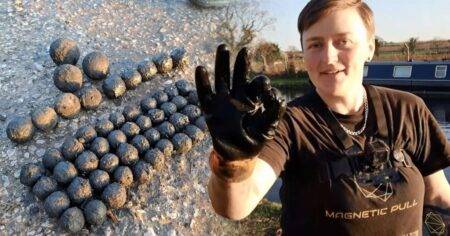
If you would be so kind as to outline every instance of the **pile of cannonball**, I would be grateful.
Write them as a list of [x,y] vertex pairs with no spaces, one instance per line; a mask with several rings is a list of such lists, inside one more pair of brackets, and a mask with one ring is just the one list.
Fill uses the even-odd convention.
[[[51,43],[49,53],[52,59],[58,66],[54,71],[53,76],[54,85],[63,93],[56,98],[53,107],[43,107],[31,112],[31,116],[19,117],[15,117],[8,123],[6,131],[9,139],[15,142],[20,143],[26,142],[32,138],[36,130],[47,132],[53,129],[57,126],[60,117],[67,119],[74,118],[82,109],[93,110],[99,107],[103,99],[103,94],[112,99],[118,98],[123,96],[127,90],[133,90],[143,82],[149,81],[158,73],[165,74],[176,68],[183,68],[187,66],[188,62],[184,48],[176,48],[168,55],[163,53],[156,56],[150,61],[144,61],[139,64],[136,69],[127,68],[122,71],[120,75],[110,74],[110,63],[108,58],[104,53],[97,51],[92,52],[85,56],[82,62],[82,70],[76,66],[80,56],[80,51],[75,40],[64,38],[60,38]],[[93,81],[98,81],[103,80],[100,91],[95,85],[83,86],[83,72],[87,77]]]
[[44,209],[50,217],[58,217],[60,226],[69,232],[79,232],[86,224],[93,225],[100,225],[106,220],[106,210],[122,208],[127,200],[127,189],[134,185],[144,184],[150,182],[155,171],[159,171],[163,169],[168,158],[175,154],[182,154],[188,152],[193,146],[204,138],[207,127],[198,104],[198,98],[192,84],[185,80],[179,80],[172,84],[167,85],[157,90],[153,91],[138,104],[125,106],[122,112],[113,112],[104,118],[98,119],[95,125],[87,125],[78,129],[75,135],[66,137],[60,149],[50,149],[45,152],[40,163],[23,165],[20,175],[20,183],[30,187],[32,192],[40,199],[44,201]]

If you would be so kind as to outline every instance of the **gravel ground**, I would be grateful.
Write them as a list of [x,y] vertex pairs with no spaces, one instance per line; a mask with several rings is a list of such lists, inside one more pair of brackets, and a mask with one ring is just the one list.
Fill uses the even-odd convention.
[[[145,94],[166,82],[181,79],[193,80],[195,65],[204,64],[211,70],[217,42],[212,35],[220,19],[218,10],[201,10],[193,7],[185,0],[139,0],[133,1],[107,0],[53,1],[47,0],[13,1],[0,1],[0,4],[0,96],[0,235],[28,234],[33,235],[51,235],[64,233],[57,225],[57,220],[48,217],[43,209],[43,205],[29,190],[19,182],[20,168],[23,164],[39,161],[47,148],[60,146],[65,136],[74,134],[79,126],[93,124],[98,117],[102,117],[113,111],[121,110],[126,104],[137,103]],[[38,132],[33,139],[25,144],[17,145],[6,137],[6,125],[15,115],[26,115],[33,109],[52,104],[60,93],[53,84],[52,77],[55,66],[48,53],[50,42],[59,37],[67,37],[76,40],[82,53],[77,66],[81,68],[82,58],[92,50],[103,51],[110,59],[112,73],[119,73],[123,68],[136,67],[138,62],[161,52],[168,52],[176,46],[185,46],[191,64],[186,70],[174,72],[166,76],[160,76],[115,101],[105,99],[97,111],[83,111],[72,120],[61,120],[56,130],[46,134]],[[209,202],[206,187],[209,171],[207,164],[207,154],[211,148],[211,142],[208,138],[185,155],[175,157],[166,163],[166,171],[157,174],[150,184],[133,188],[129,191],[128,202],[124,209],[115,211],[118,221],[109,220],[99,227],[85,228],[81,234],[105,234],[184,235],[229,234],[234,224],[214,214]],[[93,83],[98,87],[102,83]],[[85,77],[85,84],[90,82]]]

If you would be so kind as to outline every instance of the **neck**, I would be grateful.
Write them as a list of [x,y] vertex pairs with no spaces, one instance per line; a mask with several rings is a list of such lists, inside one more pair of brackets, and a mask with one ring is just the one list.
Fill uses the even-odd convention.
[[346,94],[343,95],[325,94],[318,90],[316,90],[319,95],[326,104],[331,110],[340,114],[346,115],[350,115],[355,113],[361,109],[364,105],[364,95],[365,91],[364,87],[361,85],[346,91]]

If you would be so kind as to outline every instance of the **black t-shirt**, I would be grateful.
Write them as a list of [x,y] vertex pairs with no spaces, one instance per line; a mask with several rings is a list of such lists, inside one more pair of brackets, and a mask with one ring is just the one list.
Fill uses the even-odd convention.
[[[331,172],[318,163],[341,160],[347,157],[344,153],[345,146],[330,126],[326,116],[327,109],[322,106],[323,102],[317,93],[313,92],[290,102],[285,115],[279,124],[275,138],[267,143],[258,157],[268,162],[283,181],[280,196],[282,204],[282,214],[281,223],[284,234],[291,235],[305,234],[362,235],[408,235],[421,234],[421,224],[424,189],[423,177],[442,169],[450,165],[450,144],[434,117],[420,98],[410,93],[374,86],[366,86],[369,104],[369,114],[366,128],[364,133],[356,137],[352,136],[350,141],[356,147],[364,149],[367,140],[378,139],[384,140],[392,150],[399,150],[411,159],[414,165],[393,168],[399,177],[396,181],[386,181],[382,184],[364,184],[350,175],[342,175],[333,179],[323,180],[323,173]],[[333,114],[340,123],[351,130],[358,130],[364,122],[364,108],[355,114],[347,115]],[[387,131],[382,132],[380,128],[383,125]]]

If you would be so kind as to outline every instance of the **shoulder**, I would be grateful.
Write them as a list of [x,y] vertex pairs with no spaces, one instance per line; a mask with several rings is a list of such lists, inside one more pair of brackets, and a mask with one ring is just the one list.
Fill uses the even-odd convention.
[[423,99],[416,95],[409,92],[394,89],[383,87],[377,86],[373,86],[380,96],[380,99],[389,106],[395,108],[401,109],[402,107],[407,108],[422,109],[426,106],[423,100]]

